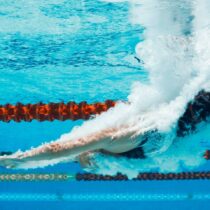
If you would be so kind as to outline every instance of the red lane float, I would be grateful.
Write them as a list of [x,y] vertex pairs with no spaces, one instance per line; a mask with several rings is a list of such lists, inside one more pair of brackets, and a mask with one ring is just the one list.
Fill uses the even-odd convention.
[[103,103],[100,103],[88,104],[85,101],[78,104],[74,102],[62,103],[64,102],[58,103],[53,103],[45,104],[41,103],[35,104],[26,104],[18,103],[15,105],[8,104],[4,105],[0,105],[0,121],[7,122],[13,121],[18,122],[24,121],[31,122],[32,120],[45,121],[49,121],[58,120],[63,121],[68,120],[89,119],[92,115],[99,114],[102,112],[106,111],[110,108],[114,106],[115,106],[116,102],[112,100],[107,100]]

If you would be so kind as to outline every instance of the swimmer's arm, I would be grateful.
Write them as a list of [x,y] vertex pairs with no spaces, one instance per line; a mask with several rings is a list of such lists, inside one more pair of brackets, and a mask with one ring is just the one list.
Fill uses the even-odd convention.
[[76,140],[71,140],[63,142],[59,141],[51,143],[46,144],[34,149],[29,150],[22,154],[21,153],[20,159],[35,160],[50,160],[64,157],[65,158],[71,157],[75,157],[83,153],[88,152],[104,149],[108,152],[109,151],[113,153],[118,153],[125,151],[127,151],[136,147],[131,141],[126,140],[133,134],[129,133],[123,136],[115,136],[114,134],[116,133],[117,129],[108,129],[101,131],[86,137],[80,138]]
[[104,148],[109,138],[108,136],[104,135],[104,133],[99,133],[97,134],[75,140],[73,140],[66,142],[59,142],[59,141],[51,143],[46,144],[22,153],[18,158],[25,161],[30,160],[36,161],[37,160],[50,160],[64,157],[74,157],[79,155],[82,153],[95,150]]
[[31,168],[39,167],[45,162],[45,166],[52,163],[52,161],[56,160],[56,163],[63,162],[67,160],[72,161],[76,160],[75,158],[82,153],[95,150],[100,149],[106,146],[107,142],[110,138],[106,135],[100,132],[100,133],[86,137],[75,140],[70,140],[66,142],[56,141],[58,142],[49,143],[32,149],[25,152],[18,152],[11,155],[1,156],[0,159],[0,166],[8,168]]
[[[67,161],[77,161],[77,157],[83,153],[90,152],[102,149],[107,149],[111,148],[115,145],[109,142],[113,142],[113,135],[117,129],[107,129],[102,131],[101,131],[85,137],[74,140],[69,139],[69,141],[58,141],[40,146],[24,152],[18,152],[11,155],[1,156],[0,159],[0,166],[11,168],[29,168],[33,167],[33,168],[41,166],[42,164],[47,165],[56,163]],[[117,143],[117,141],[115,147],[120,145],[123,143]]]

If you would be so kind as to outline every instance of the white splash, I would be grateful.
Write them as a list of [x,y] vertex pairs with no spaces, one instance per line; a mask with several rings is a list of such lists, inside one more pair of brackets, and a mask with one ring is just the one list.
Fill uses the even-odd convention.
[[[140,171],[148,171],[158,169],[161,171],[179,171],[181,166],[192,168],[200,165],[203,161],[202,153],[206,150],[198,144],[204,137],[207,138],[210,134],[205,128],[200,129],[198,133],[192,136],[179,139],[175,138],[176,124],[179,118],[184,112],[187,104],[201,89],[210,90],[210,43],[209,39],[210,33],[210,21],[209,17],[210,7],[210,2],[207,0],[179,0],[175,1],[167,0],[134,0],[130,2],[130,19],[133,24],[139,24],[145,26],[144,37],[144,41],[139,43],[136,47],[136,52],[141,60],[145,62],[145,67],[149,72],[150,81],[147,85],[136,82],[133,86],[131,93],[128,97],[130,104],[128,105],[119,104],[116,108],[104,114],[89,122],[84,123],[80,128],[74,130],[71,135],[80,134],[84,132],[103,129],[110,126],[119,126],[125,123],[132,125],[131,129],[136,130],[136,135],[140,135],[144,131],[153,129],[157,129],[164,134],[162,140],[160,150],[155,154],[147,154],[152,157],[145,160],[129,160],[125,158],[117,158],[99,155],[94,158],[98,167],[95,171],[106,174],[113,174],[119,171],[133,177]],[[153,146],[151,140],[150,143],[147,147]]]

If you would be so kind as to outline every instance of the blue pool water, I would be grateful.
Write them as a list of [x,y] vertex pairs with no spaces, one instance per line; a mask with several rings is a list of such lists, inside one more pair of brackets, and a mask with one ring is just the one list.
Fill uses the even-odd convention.
[[112,99],[125,98],[128,94],[133,78],[140,79],[146,79],[135,58],[135,45],[139,42],[139,38],[138,34],[142,31],[141,27],[132,25],[129,23],[127,3],[116,5],[109,3],[85,1],[73,1],[50,1],[47,3],[43,1],[39,3],[32,1],[5,1],[0,8],[1,13],[0,20],[0,49],[1,53],[0,64],[0,74],[4,75],[0,80],[4,90],[0,98],[0,103],[11,102],[15,103],[18,101],[26,102],[49,101],[67,101],[72,100],[79,101],[84,100],[91,101],[104,100],[108,98]]
[[[51,0],[45,1],[27,0],[0,0],[0,104],[23,102],[27,103],[73,101],[86,101],[90,102],[103,101],[107,99],[119,100],[126,100],[133,82],[137,80],[147,84],[148,74],[138,62],[135,48],[138,42],[143,41],[143,26],[131,22],[129,12],[131,5],[126,1],[116,3],[103,1],[79,0]],[[23,182],[0,182],[0,210],[45,209],[57,210],[104,209],[135,209],[154,210],[169,209],[173,210],[180,209],[209,209],[210,184],[208,180],[203,181],[148,181],[136,182],[132,181],[124,182],[78,182],[74,181],[64,182],[33,182],[29,183]],[[67,133],[76,125],[80,125],[84,122],[80,120],[75,122],[70,121],[62,122],[40,122],[34,121],[30,123],[20,122],[0,123],[0,151],[10,151],[14,152],[19,149],[24,150],[28,149],[32,146],[37,146],[44,142],[58,139],[62,134]],[[77,163],[64,163],[58,165],[27,171],[31,172],[56,173],[61,172],[73,174],[83,171]],[[207,163],[193,170],[208,171],[210,164]],[[15,172],[10,169],[0,168],[0,173],[10,173]],[[26,171],[18,169],[17,173]]]

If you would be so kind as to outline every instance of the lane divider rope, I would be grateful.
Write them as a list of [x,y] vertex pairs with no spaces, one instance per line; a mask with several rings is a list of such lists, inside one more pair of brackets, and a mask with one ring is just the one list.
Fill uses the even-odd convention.
[[[130,181],[127,176],[119,173],[113,176],[109,175],[105,175],[86,173],[69,174],[67,173],[16,173],[18,174],[12,173],[1,173],[0,176],[0,182],[23,182],[44,181]],[[156,180],[160,181],[167,180],[209,180],[210,178],[210,171],[205,171],[207,172],[193,172],[171,173],[139,173],[137,177],[130,180],[135,181],[149,181]]]
[[105,111],[114,106],[115,106],[116,102],[112,100],[107,100],[103,103],[97,102],[99,103],[88,104],[84,101],[79,103],[72,102],[64,103],[63,102],[59,103],[52,103],[46,104],[42,103],[32,104],[27,104],[17,103],[16,105],[8,104],[4,105],[0,105],[0,121],[7,122],[13,121],[18,122],[24,121],[29,122],[33,120],[37,120],[41,122],[44,121],[51,121],[58,120],[62,121],[69,120],[76,120],[80,119],[87,120],[93,115],[99,114]]

